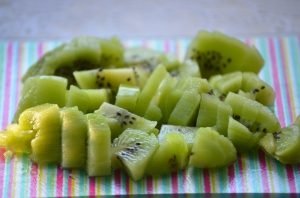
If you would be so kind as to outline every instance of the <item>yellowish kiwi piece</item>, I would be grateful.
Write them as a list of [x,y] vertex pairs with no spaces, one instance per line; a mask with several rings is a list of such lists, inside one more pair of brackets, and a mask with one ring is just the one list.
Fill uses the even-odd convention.
[[103,176],[111,174],[111,132],[105,118],[101,115],[92,113],[87,115],[87,126],[88,130],[87,135],[88,136],[87,143],[87,172],[89,176]]
[[62,161],[61,166],[64,168],[85,168],[87,156],[87,120],[85,115],[80,111],[79,111],[77,107],[66,107],[61,109],[60,113],[62,125]]
[[139,115],[142,116],[143,116],[147,109],[151,101],[151,100],[157,91],[159,86],[161,83],[161,82],[165,77],[165,76],[169,75],[164,65],[159,65],[153,72],[147,81],[145,85],[141,91],[136,104],[136,109],[134,112]]
[[[118,164],[119,163],[122,167],[132,179],[136,181],[142,178],[145,174],[146,168],[148,163],[155,151],[158,147],[158,140],[154,134],[149,134],[141,130],[127,128],[118,138],[114,139],[112,146],[112,160],[114,164]],[[119,165],[114,165],[115,167]]]
[[67,91],[66,98],[66,106],[68,107],[72,107],[77,106],[79,110],[85,113],[91,113],[98,109],[104,102],[110,102],[111,98],[111,93],[110,89],[80,89],[77,87],[73,85],[71,85],[69,90]]
[[231,141],[213,129],[209,127],[200,127],[196,133],[189,162],[189,165],[194,167],[201,168],[211,168],[224,167],[229,165],[233,163],[237,158],[237,153],[235,148]]
[[43,104],[37,106],[26,109],[19,117],[19,125],[22,129],[27,130],[32,130],[35,135],[31,142],[31,159],[35,162],[39,164],[61,164],[61,122],[59,109],[58,105],[54,104]]
[[2,147],[6,149],[6,150],[16,154],[30,154],[31,152],[31,141],[35,136],[35,134],[33,130],[25,130],[21,128],[18,124],[11,124],[7,126],[7,128],[2,132],[0,132],[0,147]]
[[188,146],[189,151],[191,151],[195,136],[195,134],[198,129],[197,127],[178,126],[175,125],[162,125],[159,132],[158,137],[159,142],[163,141],[163,140],[168,133],[179,133],[183,135],[184,139]]
[[66,93],[67,83],[67,79],[61,77],[53,76],[34,76],[36,77],[31,77],[26,80],[22,88],[21,95],[19,100],[17,109],[15,113],[13,121],[17,122],[20,114],[26,109],[40,104],[49,103],[58,104],[59,107],[63,107],[65,104]]
[[119,87],[116,97],[115,105],[128,110],[128,111],[133,112],[135,109],[137,99],[140,93],[140,91],[139,87],[134,86],[130,86],[122,84]]
[[188,147],[183,134],[176,132],[170,132],[166,134],[165,134],[163,138],[159,141],[159,146],[158,148],[153,155],[147,166],[146,173],[146,174],[151,175],[158,176],[171,173],[185,168],[188,158]]
[[127,111],[127,110],[111,104],[104,102],[100,107],[99,109],[95,111],[98,115],[99,114],[103,115],[108,123],[111,130],[111,134],[113,140],[115,138],[121,134],[125,129],[130,128],[139,129],[149,133],[156,127],[157,123],[156,121],[151,121]]
[[248,45],[235,38],[229,36],[219,32],[200,31],[194,38],[191,42],[189,46],[187,51],[186,58],[191,59],[197,61],[200,68],[202,77],[207,78],[213,75],[227,73],[235,71],[250,71],[256,73],[258,73],[264,64],[264,60],[256,48]]

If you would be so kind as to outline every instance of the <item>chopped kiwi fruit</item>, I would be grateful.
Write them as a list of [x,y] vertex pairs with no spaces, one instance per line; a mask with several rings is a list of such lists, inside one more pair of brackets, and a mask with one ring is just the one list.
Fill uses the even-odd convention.
[[216,131],[209,127],[200,127],[196,133],[189,162],[190,166],[201,168],[214,168],[227,166],[233,163],[237,158],[237,153],[235,148],[231,141],[227,138],[220,134]]
[[155,127],[157,123],[156,121],[151,121],[139,116],[129,112],[127,110],[114,105],[104,102],[100,107],[99,109],[95,111],[98,115],[99,114],[103,115],[106,119],[108,123],[111,130],[111,134],[113,140],[115,138],[121,134],[125,129],[130,128],[139,129],[150,133]]
[[137,100],[135,113],[141,116],[143,116],[147,109],[150,103],[152,98],[157,91],[159,86],[161,83],[161,82],[165,77],[165,76],[169,75],[164,65],[159,65],[153,72],[147,81],[145,85],[141,91],[139,96]]
[[2,132],[0,132],[0,147],[4,147],[7,150],[17,154],[30,154],[31,152],[31,141],[35,136],[35,132],[32,130],[25,130],[21,128],[18,124],[11,124],[7,126],[7,128]]
[[268,84],[259,78],[255,73],[249,72],[243,72],[242,75],[243,75],[242,86],[242,90],[245,92],[251,93],[255,99],[257,101],[264,105],[269,106],[273,105],[274,103],[275,97],[275,93],[272,87]]
[[187,143],[189,151],[191,151],[191,150],[193,143],[195,135],[195,132],[199,129],[196,127],[181,126],[171,125],[162,125],[158,136],[159,142],[163,141],[163,140],[168,133],[178,133],[182,134],[184,138],[186,143]]
[[111,132],[106,120],[103,116],[98,114],[93,113],[87,115],[87,130],[88,128],[87,137],[87,172],[89,176],[103,176],[111,174]]
[[67,78],[70,85],[75,83],[72,73],[73,71],[78,70],[97,68],[100,67],[101,53],[100,39],[92,37],[80,37],[74,39],[70,42],[60,46],[52,52],[51,51],[40,59],[41,60],[33,65],[23,77],[24,82],[28,77],[32,76],[41,75],[55,75],[62,76]]
[[232,115],[232,110],[230,106],[222,101],[217,97],[215,95],[211,95],[206,93],[202,93],[201,95],[201,99],[199,109],[197,116],[196,126],[199,127],[212,127],[216,129],[217,131],[225,136],[227,136],[228,123],[229,119]]
[[232,118],[229,119],[228,130],[228,137],[232,142],[236,148],[238,152],[244,153],[255,149],[258,147],[258,144],[261,138],[264,134],[262,133],[255,133],[251,132],[248,128],[239,122]]
[[85,168],[87,156],[86,157],[87,149],[87,120],[85,115],[80,111],[79,111],[77,107],[66,107],[61,109],[60,113],[62,125],[61,133],[62,139],[62,161],[61,166],[64,168]]
[[110,90],[108,89],[80,89],[77,87],[73,85],[71,85],[70,90],[67,91],[66,98],[66,106],[68,107],[72,107],[77,106],[79,110],[85,113],[91,113],[98,109],[101,105],[102,103],[106,102],[110,102],[111,94]]
[[136,181],[142,178],[145,174],[146,168],[149,161],[154,153],[158,147],[158,140],[154,134],[149,134],[141,130],[127,128],[118,138],[114,139],[112,146],[112,161],[119,163],[124,170],[128,173],[132,179]]
[[58,105],[54,104],[43,104],[37,106],[26,109],[19,117],[19,125],[22,129],[27,130],[32,130],[34,134],[33,138],[31,141],[31,159],[35,162],[39,164],[61,164],[61,124],[60,113]]
[[184,77],[201,77],[201,72],[199,67],[196,61],[192,60],[185,60],[178,68],[179,76]]
[[238,71],[230,73],[228,73],[223,75],[219,75],[213,76],[210,78],[210,82],[214,89],[216,89],[219,93],[227,95],[229,91],[230,92],[237,92],[241,89],[242,85],[242,72]]
[[121,84],[119,87],[118,91],[116,96],[115,105],[128,110],[128,111],[133,112],[135,109],[137,99],[140,93],[140,91],[139,87],[124,85],[125,84]]
[[300,156],[299,152],[300,146],[300,129],[298,121],[298,119],[296,119],[294,123],[290,125],[283,128],[277,132],[273,133],[268,133],[260,140],[259,144],[264,151],[278,160],[282,163],[285,164],[296,164],[300,162]]
[[120,40],[116,37],[113,37],[109,38],[105,38],[107,39],[100,38],[101,56],[100,65],[105,68],[108,67],[123,67],[125,63],[124,62],[124,47]]
[[166,134],[165,134],[163,138],[159,141],[159,146],[158,148],[153,155],[147,166],[146,173],[146,174],[155,176],[162,175],[177,171],[185,168],[188,158],[188,146],[186,142],[183,134],[176,132],[170,132]]
[[16,112],[14,116],[14,122],[17,122],[19,115],[26,109],[38,105],[45,103],[49,103],[58,104],[59,107],[63,107],[65,104],[67,81],[65,78],[53,76],[38,76],[34,77],[31,77],[26,80],[24,84],[22,89],[21,94]]
[[226,96],[225,102],[231,106],[232,108],[233,113],[232,117],[236,120],[243,124],[245,126],[252,132],[261,132],[265,133],[269,132],[271,133],[278,132],[280,129],[280,125],[278,120],[272,111],[267,107],[258,102],[242,96],[231,92]]
[[258,73],[264,64],[264,61],[262,57],[255,47],[249,46],[246,44],[235,38],[231,37],[219,32],[214,32],[200,31],[191,42],[188,48],[186,57],[193,60],[197,61],[198,65],[199,65],[202,77],[208,78],[213,75],[227,73],[235,71],[248,71]]
[[187,90],[189,91],[185,91],[179,100],[171,113],[169,118],[168,120],[168,124],[179,125],[186,126],[190,126],[195,125],[197,113],[199,106],[200,101],[200,97],[199,93],[195,90]]
[[162,118],[162,112],[160,108],[159,108],[157,103],[155,101],[151,101],[144,115],[144,118],[154,121],[160,121]]
[[125,64],[129,67],[133,67],[133,66],[137,68],[142,67],[146,69],[151,73],[159,64],[163,64],[165,65],[167,70],[170,71],[178,68],[179,64],[180,64],[178,60],[177,60],[173,57],[174,56],[168,55],[160,51],[157,51],[152,49],[139,47],[133,47],[125,50],[124,57]]
[[124,49],[121,43],[118,39],[114,37],[110,39],[102,39],[94,37],[79,37],[74,39],[68,43],[62,45],[47,53],[36,63],[29,69],[22,79],[24,81],[31,76],[42,75],[55,75],[62,76],[68,79],[68,84],[76,84],[76,82],[73,75],[73,71],[84,70],[103,67],[118,66],[123,65],[123,53]]

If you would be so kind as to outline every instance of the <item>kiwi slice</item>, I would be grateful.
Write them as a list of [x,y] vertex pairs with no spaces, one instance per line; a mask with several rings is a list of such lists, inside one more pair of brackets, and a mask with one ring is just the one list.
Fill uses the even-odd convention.
[[112,155],[113,161],[118,161],[132,179],[136,181],[140,179],[144,176],[146,168],[148,163],[155,151],[158,147],[158,140],[154,134],[149,134],[141,130],[135,129],[131,129],[127,128],[118,138],[114,139],[112,146],[113,153]]
[[93,112],[100,107],[103,102],[109,102],[111,97],[111,93],[109,89],[80,89],[77,87],[73,85],[71,85],[70,90],[67,91],[66,98],[66,106],[69,107],[77,106],[79,110],[85,113],[91,113]]
[[277,132],[280,130],[280,126],[279,122],[277,118],[271,110],[267,107],[263,105],[258,102],[242,96],[231,92],[226,96],[225,102],[231,106],[233,111],[233,118],[240,122],[241,123],[249,129],[250,131],[255,132],[261,132],[265,133],[270,132],[272,133]]
[[87,155],[86,157],[87,149],[87,123],[86,116],[80,111],[79,111],[77,107],[66,107],[61,109],[60,113],[62,125],[62,153],[62,162],[61,166],[64,168],[84,168],[85,166]]
[[189,164],[194,167],[203,168],[214,168],[227,166],[233,163],[237,158],[237,153],[235,148],[231,141],[227,138],[220,134],[216,131],[209,127],[200,127],[196,133],[192,150],[192,155],[191,153]]
[[242,78],[243,80],[242,72],[238,71],[230,73],[228,73],[228,74],[212,76],[210,79],[210,82],[214,89],[215,89],[220,93],[226,95],[229,93],[227,92],[237,92],[241,89],[242,85]]
[[232,118],[229,119],[228,130],[228,137],[232,142],[238,151],[242,153],[250,151],[256,149],[261,138],[264,134],[262,133],[253,133],[245,126]]
[[162,125],[158,136],[159,142],[163,141],[163,140],[168,133],[179,133],[183,135],[184,139],[188,146],[189,151],[191,151],[192,146],[194,141],[195,133],[198,129],[197,127],[180,126],[172,125]]
[[135,113],[141,116],[143,116],[145,113],[153,97],[157,91],[159,86],[160,85],[162,80],[168,75],[169,75],[164,65],[159,65],[153,72],[147,81],[145,85],[141,91],[136,104],[136,108]]
[[32,130],[34,134],[34,137],[31,141],[31,157],[33,161],[39,164],[60,164],[61,160],[61,121],[60,116],[59,109],[58,105],[54,104],[44,104],[26,109],[19,117],[19,125],[22,129],[27,130]]
[[32,77],[27,79],[24,84],[22,89],[21,94],[16,112],[13,121],[17,122],[19,115],[26,109],[38,105],[46,103],[50,103],[57,104],[61,107],[65,106],[66,91],[67,85],[67,81],[65,78],[53,76],[38,76]]
[[242,86],[242,90],[246,92],[251,93],[255,99],[257,101],[264,105],[269,106],[273,105],[274,103],[275,97],[275,93],[272,87],[268,84],[259,78],[255,73],[249,72],[243,72],[242,77],[243,75]]
[[177,171],[182,169],[186,167],[188,156],[188,147],[183,134],[179,133],[175,131],[176,132],[169,132],[165,134],[163,138],[160,139],[158,148],[153,155],[148,165],[146,170],[146,174],[157,176],[166,174]]
[[128,111],[132,112],[135,110],[136,102],[140,92],[140,90],[138,87],[130,86],[122,84],[119,87],[116,97],[115,105],[128,110]]
[[218,98],[212,95],[206,94],[201,94],[201,98],[200,105],[197,118],[196,125],[198,127],[212,127],[216,125],[217,119],[217,114],[218,110],[219,100]]
[[178,125],[187,126],[191,126],[195,124],[196,120],[196,113],[198,110],[200,101],[200,97],[199,93],[195,90],[188,90],[190,91],[185,91],[182,96],[179,100],[171,114],[168,120],[168,124]]
[[199,67],[196,61],[192,60],[186,60],[181,64],[180,65],[178,69],[179,75],[181,77],[201,77],[201,72]]
[[147,132],[151,132],[155,127],[157,123],[156,121],[151,121],[143,118],[128,111],[127,110],[111,104],[104,102],[97,111],[94,111],[97,113],[103,115],[106,119],[108,123],[111,130],[113,140],[115,138],[126,129],[128,128],[139,129]]
[[214,32],[200,31],[191,42],[188,48],[186,57],[193,60],[197,61],[198,65],[199,65],[202,77],[208,78],[213,75],[227,73],[239,70],[240,71],[248,71],[258,73],[263,66],[264,62],[262,57],[255,47],[248,46],[248,45],[235,38],[231,37],[219,32]]
[[87,144],[87,172],[89,176],[102,176],[111,174],[111,132],[106,120],[103,116],[98,114],[93,113],[91,114],[87,114],[87,126],[88,130],[87,137],[88,135]]
[[31,67],[36,69],[29,69],[27,73],[24,75],[22,80],[25,81],[28,77],[32,76],[41,75],[56,75],[66,77],[70,85],[75,83],[72,73],[73,71],[87,69],[96,68],[100,67],[101,53],[100,41],[98,38],[90,37],[80,37],[74,39],[70,42],[58,47],[58,49],[54,49],[54,51],[49,53],[42,57],[40,61],[39,61]]
[[24,81],[31,76],[40,75],[56,75],[66,77],[68,80],[68,84],[76,84],[75,80],[73,76],[73,71],[84,70],[103,67],[123,65],[123,53],[124,49],[120,41],[116,38],[106,39],[102,39],[94,37],[77,37],[79,38],[74,38],[71,42],[64,44],[49,52],[45,55],[36,63],[29,69],[22,79]]

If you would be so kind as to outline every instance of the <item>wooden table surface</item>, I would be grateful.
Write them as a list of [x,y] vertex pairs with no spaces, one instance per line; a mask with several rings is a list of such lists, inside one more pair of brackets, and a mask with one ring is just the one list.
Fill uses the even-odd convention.
[[262,1],[258,0],[251,1],[225,0],[220,1],[214,0],[196,0],[184,1],[176,0],[168,1],[158,0],[148,1],[134,0],[122,1],[118,0],[104,1],[94,0],[84,1],[70,0],[58,1],[54,0],[50,1],[39,1],[35,0],[31,1],[19,0],[21,1],[0,0],[0,40],[36,40],[59,39],[68,39],[74,36],[81,35],[88,35],[107,36],[116,35],[123,38],[168,38],[173,39],[193,36],[199,29],[218,30],[240,37],[280,35],[299,35],[300,31],[300,1],[296,0],[266,0]]

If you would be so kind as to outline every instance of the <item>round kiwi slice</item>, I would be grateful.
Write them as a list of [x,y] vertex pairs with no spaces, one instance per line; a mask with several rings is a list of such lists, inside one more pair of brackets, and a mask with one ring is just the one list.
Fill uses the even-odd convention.
[[158,140],[154,134],[149,134],[143,131],[135,129],[131,129],[127,128],[118,138],[114,139],[112,146],[112,162],[116,168],[118,162],[121,165],[134,181],[141,179],[144,176],[147,165],[153,154],[158,146]]

